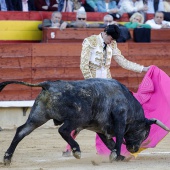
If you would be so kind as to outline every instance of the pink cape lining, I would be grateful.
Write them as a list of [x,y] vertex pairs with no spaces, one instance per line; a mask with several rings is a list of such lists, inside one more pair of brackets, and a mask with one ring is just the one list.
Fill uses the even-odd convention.
[[[163,122],[166,126],[170,127],[170,79],[168,75],[156,66],[151,66],[150,68],[144,77],[138,89],[137,93],[132,93],[135,97],[140,103],[144,109],[145,117],[149,119],[154,118],[158,119]],[[141,148],[153,148],[169,133],[156,125],[152,125],[151,128],[150,133],[147,139],[142,143]],[[96,149],[98,154],[103,155],[109,155],[110,151],[101,140],[97,134],[96,136]],[[121,154],[127,156],[131,154],[126,150],[126,149],[125,145],[122,145],[121,152]]]

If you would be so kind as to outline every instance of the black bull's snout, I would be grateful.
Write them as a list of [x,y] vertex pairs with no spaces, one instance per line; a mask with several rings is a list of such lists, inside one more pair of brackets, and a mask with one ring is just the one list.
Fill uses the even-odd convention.
[[135,146],[135,145],[131,146],[128,146],[126,147],[129,152],[131,153],[135,153],[139,151],[140,146],[138,145]]
[[140,124],[144,126],[138,126],[139,129],[136,129],[136,133],[134,130],[134,132],[130,132],[129,135],[125,136],[125,140],[124,144],[125,144],[128,151],[132,153],[138,152],[141,146],[142,142],[148,138],[150,131],[151,125],[155,124],[159,126],[163,129],[167,131],[170,131],[170,129],[164,125],[161,121],[158,120],[153,118],[151,119],[149,119],[145,118],[144,122]]

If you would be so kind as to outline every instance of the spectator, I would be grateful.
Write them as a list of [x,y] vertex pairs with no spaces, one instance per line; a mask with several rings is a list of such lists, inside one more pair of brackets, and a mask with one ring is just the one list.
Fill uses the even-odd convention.
[[58,4],[56,0],[34,0],[36,10],[39,11],[57,11],[58,9]]
[[60,12],[56,11],[52,13],[51,18],[52,19],[44,19],[42,24],[39,24],[38,28],[40,29],[38,30],[43,30],[44,27],[46,27],[59,28],[61,30],[65,29],[67,25],[67,23],[61,20],[62,18],[62,14]]
[[83,1],[79,0],[72,0],[74,1],[73,6],[73,12],[81,11],[85,11],[85,8],[83,6]]
[[78,28],[76,27],[80,28],[84,28],[88,27],[88,23],[86,22],[87,18],[87,15],[85,11],[78,11],[76,15],[76,21],[73,21],[67,25],[67,27],[71,27]]
[[88,24],[87,21],[87,13],[84,11],[77,11],[76,17],[76,21],[72,21],[72,22],[67,24],[67,27],[70,28],[70,27],[77,28],[95,28],[99,26],[99,24],[98,23],[94,23]]
[[86,0],[84,7],[85,7],[86,12],[97,12],[98,10],[97,5],[96,4],[98,0]]
[[147,13],[153,14],[157,11],[164,11],[163,2],[163,0],[147,0],[146,5],[147,3],[148,8]]
[[58,11],[63,12],[77,12],[77,10],[81,11],[85,11],[84,6],[83,8],[81,0],[59,0],[58,7]]
[[14,10],[12,2],[12,0],[0,0],[0,11],[13,11]]
[[35,11],[35,9],[34,0],[13,0],[13,4],[15,12],[16,11]]
[[117,8],[116,1],[106,0],[98,0],[96,3],[98,10],[98,12],[107,12],[115,18],[118,19],[122,16],[119,14],[119,9]]
[[164,14],[164,20],[169,21],[170,21],[170,10],[168,13],[167,8],[168,1],[169,1],[170,4],[170,1],[169,0],[151,0],[147,0],[148,8],[147,14],[148,13],[154,14],[156,11],[162,11]]
[[108,14],[104,16],[103,19],[103,24],[100,24],[99,26],[100,28],[104,28],[109,25],[112,25],[113,24],[118,26],[120,30],[120,35],[118,39],[115,41],[120,42],[125,42],[131,38],[129,30],[124,26],[120,24],[119,24],[115,21],[114,21],[113,17],[109,14]]
[[164,13],[160,11],[157,11],[155,14],[153,19],[146,21],[147,22],[145,23],[150,25],[152,29],[157,29],[166,28],[170,28],[170,22],[164,20]]
[[128,29],[141,28],[151,28],[151,26],[147,24],[142,24],[144,23],[144,19],[143,15],[138,12],[134,13],[130,18],[130,22],[125,23],[124,26],[128,28]]
[[144,17],[145,19],[145,13],[148,9],[147,5],[143,3],[143,0],[125,0],[127,1],[122,1],[120,12],[123,14],[124,13],[128,13],[130,18],[132,14],[136,12],[140,12]]
[[104,16],[103,19],[103,24],[100,25],[100,27],[104,28],[108,25],[117,24],[115,25],[119,24],[115,21],[114,21],[113,17],[109,14],[108,14]]

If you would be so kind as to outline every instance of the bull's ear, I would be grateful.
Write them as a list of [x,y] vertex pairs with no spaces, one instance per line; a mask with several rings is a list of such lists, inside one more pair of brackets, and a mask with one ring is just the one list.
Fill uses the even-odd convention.
[[157,120],[153,119],[149,119],[145,118],[146,124],[147,125],[149,126],[153,124],[157,124],[156,123]]

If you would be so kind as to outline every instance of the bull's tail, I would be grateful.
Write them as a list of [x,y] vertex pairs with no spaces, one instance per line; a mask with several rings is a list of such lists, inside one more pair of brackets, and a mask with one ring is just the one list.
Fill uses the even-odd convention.
[[0,84],[0,91],[2,91],[5,86],[9,84],[19,84],[28,86],[33,87],[42,87],[43,89],[47,89],[45,88],[46,82],[42,82],[37,84],[33,84],[25,82],[19,81],[6,81],[1,83]]

